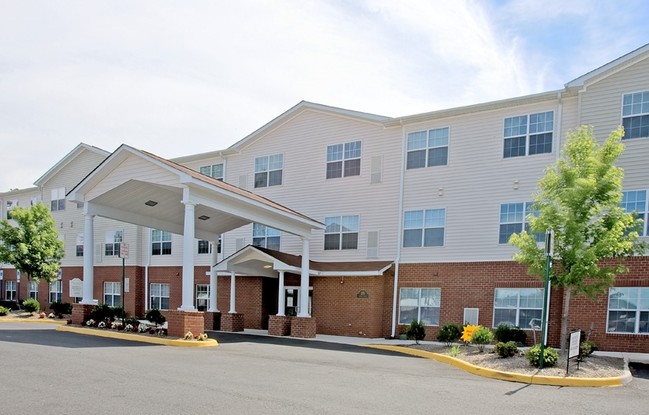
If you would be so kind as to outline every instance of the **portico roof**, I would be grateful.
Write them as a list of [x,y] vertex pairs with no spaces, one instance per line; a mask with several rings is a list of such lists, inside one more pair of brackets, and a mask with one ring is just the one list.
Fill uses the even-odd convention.
[[123,144],[68,193],[67,200],[86,203],[84,209],[87,214],[100,216],[183,235],[185,203],[195,204],[195,237],[212,241],[220,234],[253,222],[260,223],[302,237],[308,237],[313,229],[324,229],[324,224],[271,200],[235,186],[212,178],[196,171],[148,152],[135,149]]

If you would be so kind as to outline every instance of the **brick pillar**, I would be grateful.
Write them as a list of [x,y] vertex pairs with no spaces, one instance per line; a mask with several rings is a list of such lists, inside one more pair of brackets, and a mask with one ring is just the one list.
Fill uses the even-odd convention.
[[72,324],[78,325],[82,324],[89,319],[94,305],[90,304],[73,304],[72,314],[71,316]]
[[288,316],[269,315],[268,333],[269,335],[278,336],[288,336],[291,332],[291,321],[292,317]]
[[219,312],[206,312],[204,313],[205,323],[205,330],[221,330],[221,313]]
[[244,331],[244,314],[240,313],[228,313],[221,315],[221,330],[228,332],[237,332]]
[[204,317],[203,312],[193,311],[170,310],[165,312],[168,325],[168,336],[172,337],[183,338],[189,330],[195,337],[204,332]]
[[291,319],[291,337],[306,338],[314,338],[316,335],[316,319],[312,317],[296,317]]

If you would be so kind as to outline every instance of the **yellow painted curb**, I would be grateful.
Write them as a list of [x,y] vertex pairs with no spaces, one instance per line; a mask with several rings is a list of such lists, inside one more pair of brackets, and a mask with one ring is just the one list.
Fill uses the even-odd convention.
[[520,374],[495,370],[476,366],[462,360],[446,355],[400,346],[381,345],[363,345],[366,347],[391,351],[430,359],[442,362],[448,364],[476,375],[507,381],[531,384],[559,386],[598,387],[604,387],[621,386],[629,380],[627,376],[603,378],[583,378],[531,375]]
[[6,317],[0,317],[0,323],[8,322],[9,323],[35,323],[44,324],[42,323],[51,324],[63,325],[67,324],[67,320],[61,319],[56,320],[47,318],[41,319],[26,318]]
[[65,325],[61,325],[56,328],[57,331],[69,332],[86,335],[91,335],[101,337],[148,343],[161,345],[181,347],[214,347],[218,346],[218,342],[214,339],[208,339],[204,341],[187,340],[179,339],[169,339],[161,337],[156,337],[127,333],[111,330],[103,330],[69,326]]

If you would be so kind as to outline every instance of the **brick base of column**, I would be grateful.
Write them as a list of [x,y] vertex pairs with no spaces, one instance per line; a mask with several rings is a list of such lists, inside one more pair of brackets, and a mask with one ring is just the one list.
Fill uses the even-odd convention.
[[227,313],[221,315],[221,331],[230,332],[239,332],[244,331],[244,314],[240,313]]
[[268,330],[268,334],[274,336],[286,336],[290,335],[291,331],[291,320],[293,317],[288,316],[284,316],[270,315],[269,318]]
[[209,311],[204,313],[205,322],[205,330],[221,330],[221,312],[209,312]]
[[183,338],[187,332],[191,332],[195,337],[204,332],[204,312],[193,311],[169,310],[164,313],[167,319],[168,329],[167,336],[172,337]]
[[315,338],[316,334],[316,319],[312,317],[295,317],[291,319],[291,337],[306,338]]
[[84,324],[90,317],[94,305],[90,304],[73,304],[72,312],[71,316],[72,324],[79,325]]

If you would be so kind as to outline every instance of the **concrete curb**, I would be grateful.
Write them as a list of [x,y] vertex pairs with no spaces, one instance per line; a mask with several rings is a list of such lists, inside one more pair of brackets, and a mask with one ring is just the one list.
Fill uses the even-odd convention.
[[154,344],[179,347],[191,347],[196,348],[215,347],[219,345],[215,339],[208,339],[204,341],[187,340],[179,339],[169,339],[161,337],[151,337],[142,335],[127,333],[111,330],[102,330],[69,326],[65,325],[61,325],[56,328],[57,331],[69,332],[86,335],[91,335],[101,337],[140,342]]
[[52,324],[63,325],[67,324],[67,321],[63,319],[56,319],[56,320],[48,318],[41,319],[27,318],[5,317],[0,317],[0,323],[8,322],[9,323],[23,323]]
[[392,351],[434,360],[451,365],[470,373],[481,376],[496,379],[513,382],[532,384],[558,386],[585,387],[612,387],[624,385],[631,381],[632,377],[628,369],[628,364],[625,363],[626,374],[620,377],[598,378],[579,378],[520,374],[495,370],[476,366],[462,360],[446,355],[415,349],[405,347],[385,345],[362,345],[366,347]]

